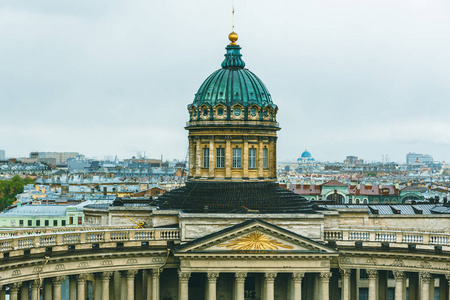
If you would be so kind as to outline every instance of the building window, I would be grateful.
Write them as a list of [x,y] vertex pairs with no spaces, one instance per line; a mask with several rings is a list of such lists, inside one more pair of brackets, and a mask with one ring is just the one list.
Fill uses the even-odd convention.
[[82,225],[82,217],[78,217],[78,225]]
[[28,226],[31,227],[32,225],[32,220],[28,220]]
[[24,220],[19,220],[19,226],[24,226]]
[[254,148],[250,148],[249,151],[249,168],[256,168],[256,149]]
[[45,220],[45,226],[49,226],[49,220]]
[[36,220],[36,227],[39,227],[40,225],[40,220]]
[[235,168],[241,168],[241,149],[239,148],[233,148],[232,155],[232,167]]
[[359,300],[367,300],[368,298],[368,288],[359,288]]
[[268,150],[269,149],[265,148],[263,150],[263,168],[267,168],[268,164]]
[[61,226],[66,226],[66,220],[62,220],[61,222]]
[[53,221],[53,226],[58,226],[58,221],[56,220]]
[[216,168],[224,168],[225,166],[225,149],[223,148],[217,148],[216,151]]
[[69,225],[73,225],[74,223],[73,217],[69,217]]
[[203,148],[203,162],[202,167],[205,168],[209,168],[209,148]]

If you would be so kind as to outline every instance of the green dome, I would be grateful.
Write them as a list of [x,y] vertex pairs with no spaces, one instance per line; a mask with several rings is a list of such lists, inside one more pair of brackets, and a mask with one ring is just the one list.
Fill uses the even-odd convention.
[[262,108],[267,106],[276,107],[272,102],[271,95],[261,80],[252,72],[244,68],[245,64],[241,57],[240,51],[241,47],[237,45],[228,45],[226,48],[227,52],[221,68],[210,75],[203,83],[195,95],[194,101],[190,106],[199,107],[204,104],[210,107],[212,107],[219,103],[221,103],[229,108],[236,104],[240,104],[246,108],[252,105],[256,105]]

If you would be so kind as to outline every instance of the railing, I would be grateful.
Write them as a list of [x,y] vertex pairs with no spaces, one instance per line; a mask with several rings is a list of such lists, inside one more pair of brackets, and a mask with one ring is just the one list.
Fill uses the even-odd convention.
[[380,242],[400,243],[407,244],[414,244],[437,245],[450,246],[450,232],[446,231],[440,232],[439,233],[435,232],[406,231],[379,229],[374,228],[370,229],[354,229],[324,229],[324,239],[327,241],[357,241]]
[[116,227],[105,227],[80,227],[67,230],[61,230],[56,228],[39,230],[18,230],[12,231],[7,234],[1,231],[0,238],[0,252],[7,252],[15,250],[28,249],[38,247],[60,246],[71,245],[94,244],[105,243],[146,241],[159,240],[180,240],[180,229],[174,229],[163,228],[153,229],[152,228],[138,229],[130,228],[120,229]]

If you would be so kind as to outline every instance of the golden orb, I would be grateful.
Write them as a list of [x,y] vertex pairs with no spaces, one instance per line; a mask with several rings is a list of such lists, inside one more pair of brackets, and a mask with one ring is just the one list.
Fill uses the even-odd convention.
[[234,31],[230,33],[228,37],[231,42],[230,44],[232,45],[236,45],[236,43],[234,43],[238,40],[238,36],[237,33],[235,33]]

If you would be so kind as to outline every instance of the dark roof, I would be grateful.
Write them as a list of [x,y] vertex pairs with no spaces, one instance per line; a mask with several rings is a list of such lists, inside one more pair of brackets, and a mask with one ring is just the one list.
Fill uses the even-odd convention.
[[312,203],[300,195],[294,193],[278,186],[277,182],[212,182],[188,181],[184,187],[170,191],[160,196],[156,202],[159,207],[163,209],[180,209],[186,212],[199,213],[242,213],[246,212],[267,213],[298,213],[313,212],[313,208]]

